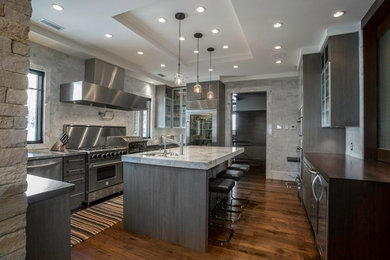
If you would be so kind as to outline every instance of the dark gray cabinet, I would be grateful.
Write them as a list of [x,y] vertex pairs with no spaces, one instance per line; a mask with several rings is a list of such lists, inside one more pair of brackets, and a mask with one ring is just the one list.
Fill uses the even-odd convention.
[[75,209],[81,206],[85,200],[85,175],[86,173],[85,168],[86,162],[85,155],[79,155],[75,156],[70,156],[64,157],[64,181],[75,185],[75,189],[71,192],[70,197],[70,206],[71,210]]
[[321,54],[321,65],[322,69],[321,74],[321,123],[322,127],[334,127],[359,126],[359,68],[358,33],[351,33],[347,34],[330,36]]

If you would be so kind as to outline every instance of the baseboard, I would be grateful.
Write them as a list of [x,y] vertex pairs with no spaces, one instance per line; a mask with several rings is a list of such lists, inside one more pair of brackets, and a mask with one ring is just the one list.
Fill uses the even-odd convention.
[[268,179],[272,179],[288,181],[294,181],[296,177],[298,174],[298,172],[294,172],[276,171],[271,171],[271,172],[266,174],[266,178]]

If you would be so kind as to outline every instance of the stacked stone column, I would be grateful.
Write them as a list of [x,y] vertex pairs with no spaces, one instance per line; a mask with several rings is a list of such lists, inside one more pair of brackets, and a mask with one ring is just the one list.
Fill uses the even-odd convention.
[[25,193],[27,187],[26,178],[27,151],[26,144],[27,88],[28,84],[27,75],[29,67],[29,56],[28,35],[32,10],[30,0],[0,0],[0,259],[25,259],[26,232],[25,234],[27,201]]

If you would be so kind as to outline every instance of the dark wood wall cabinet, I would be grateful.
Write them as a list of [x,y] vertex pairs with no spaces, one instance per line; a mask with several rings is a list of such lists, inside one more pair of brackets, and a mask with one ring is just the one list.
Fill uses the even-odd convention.
[[319,53],[303,55],[302,59],[302,63],[300,67],[301,73],[301,79],[303,86],[303,150],[306,152],[340,153],[345,153],[345,128],[323,128],[321,124],[321,54]]
[[359,66],[358,33],[351,33],[333,36],[329,36],[321,55],[321,123],[322,127],[336,127],[359,126]]
[[390,197],[390,165],[374,161],[363,160],[339,154],[304,153],[306,164],[303,175],[303,190],[301,199],[304,204],[307,215],[312,228],[317,248],[322,259],[388,259],[388,246],[390,242],[390,207],[388,201]]

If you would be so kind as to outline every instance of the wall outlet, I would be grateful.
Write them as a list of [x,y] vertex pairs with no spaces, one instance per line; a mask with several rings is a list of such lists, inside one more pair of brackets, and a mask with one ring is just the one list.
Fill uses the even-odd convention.
[[353,143],[351,141],[350,146],[350,151],[353,151]]

